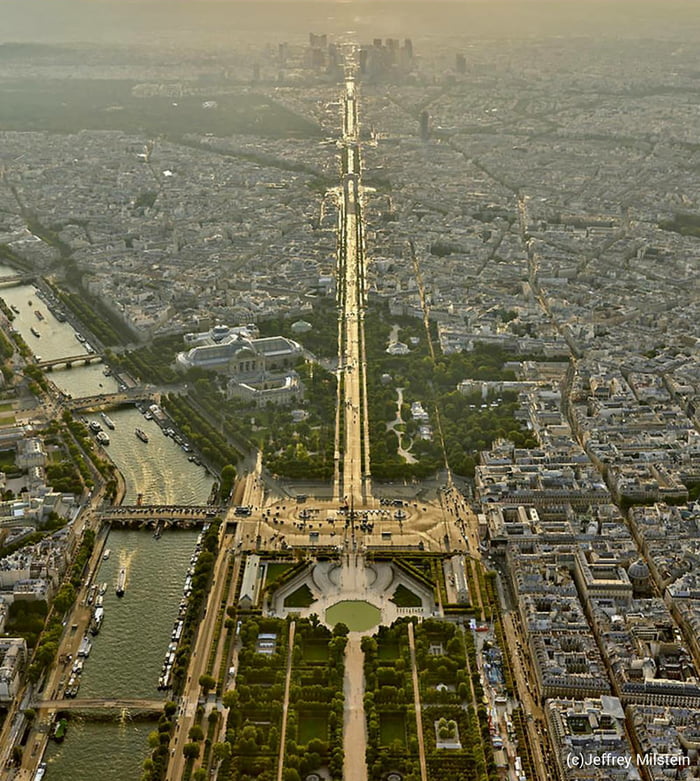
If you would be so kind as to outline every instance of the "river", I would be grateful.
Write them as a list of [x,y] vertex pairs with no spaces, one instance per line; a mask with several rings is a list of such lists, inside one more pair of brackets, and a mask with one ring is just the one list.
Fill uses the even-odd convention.
[[[109,583],[104,598],[105,618],[82,673],[79,697],[158,698],[157,684],[198,531],[166,531],[158,541],[148,531],[112,530],[105,546],[112,551],[108,560],[102,562],[95,581]],[[189,462],[187,454],[152,421],[147,419],[133,406],[108,411],[115,430],[104,427],[112,440],[105,450],[124,476],[127,491],[124,503],[135,503],[140,495],[144,504],[205,504],[214,480],[203,467]],[[125,713],[118,722],[71,721],[65,743],[51,743],[46,754],[46,781],[137,781],[148,752],[147,735],[155,726],[148,722],[132,722]],[[20,311],[12,322],[30,347],[47,360],[86,353],[71,324],[57,321],[31,284],[0,289],[0,297]],[[104,374],[103,363],[52,371],[48,376],[59,389],[76,397],[116,391],[116,380]],[[128,568],[127,589],[123,598],[117,598],[114,587],[120,567]],[[149,443],[142,442],[133,433],[137,427],[148,433]],[[0,266],[0,277],[15,274],[11,268]],[[98,414],[87,414],[86,420],[101,420]],[[41,334],[38,338],[31,334],[32,326]],[[34,314],[37,309],[44,319]]]
[[[155,421],[146,419],[135,407],[123,407],[108,413],[115,425],[115,430],[106,429],[112,442],[107,448],[107,452],[124,476],[127,486],[125,504],[135,503],[140,492],[144,504],[206,504],[214,480],[204,467],[195,465],[188,461],[188,456],[172,438],[166,437]],[[149,436],[149,443],[144,443],[135,436],[136,427],[142,430]],[[100,420],[99,416],[89,415],[88,420]]]
[[[32,352],[45,360],[88,354],[85,344],[78,340],[75,329],[67,322],[59,322],[49,310],[47,304],[38,297],[36,288],[32,285],[19,285],[0,289],[0,295],[10,308],[14,307],[19,311],[14,313],[13,327],[21,334]],[[9,275],[7,267],[0,266],[0,277]],[[39,337],[32,333],[32,328],[38,333]],[[40,313],[41,317],[36,316],[36,312]]]
[[156,727],[155,723],[143,721],[131,722],[128,718],[119,723],[92,722],[79,719],[71,720],[65,741],[61,746],[51,742],[45,756],[48,767],[45,777],[46,781],[137,781],[142,773],[142,763],[146,757],[148,734]]
[[[96,698],[135,698],[156,699],[162,696],[156,688],[182,592],[186,572],[198,531],[166,531],[158,541],[148,532],[133,530],[113,530],[108,537],[107,546],[111,552],[109,559],[102,562],[95,581],[109,584],[104,596],[105,616],[100,633],[94,638],[92,650],[82,673],[79,697]],[[140,767],[148,752],[147,737],[156,723],[131,722],[128,712],[123,712],[118,722],[85,722],[71,720],[65,742],[61,746],[51,742],[46,754],[48,781],[91,781],[95,778],[105,781],[138,780]],[[127,570],[126,592],[122,598],[116,596],[115,587],[120,567]]]

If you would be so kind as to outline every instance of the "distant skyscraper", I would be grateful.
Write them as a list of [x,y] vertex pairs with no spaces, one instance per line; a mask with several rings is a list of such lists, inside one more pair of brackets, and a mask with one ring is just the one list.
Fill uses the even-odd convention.
[[319,34],[309,33],[309,44],[312,49],[319,48],[326,48],[327,44],[327,34]]
[[366,49],[362,48],[359,53],[359,59],[360,73],[364,75],[367,71],[367,67],[368,53]]
[[466,57],[462,54],[457,54],[455,60],[456,58],[455,65],[455,70],[460,74],[466,74]]
[[316,69],[319,68],[323,68],[325,65],[325,53],[322,49],[318,48],[313,48],[311,51],[311,66]]
[[424,110],[420,116],[420,135],[422,140],[425,141],[429,138],[430,129],[429,126],[429,120],[430,120],[428,112]]
[[325,49],[328,44],[328,39],[325,33],[322,35],[316,35],[316,33],[309,33],[309,46],[313,49]]
[[413,59],[413,45],[411,39],[405,39],[404,44],[404,48],[406,56],[409,61]]
[[335,68],[339,64],[339,60],[337,48],[335,44],[331,43],[328,47],[328,58],[329,66],[330,66]]

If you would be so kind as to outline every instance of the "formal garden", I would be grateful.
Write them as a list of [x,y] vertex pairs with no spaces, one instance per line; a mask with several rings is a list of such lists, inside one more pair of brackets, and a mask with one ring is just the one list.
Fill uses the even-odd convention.
[[[471,633],[451,622],[430,619],[414,624],[416,670],[418,675],[423,733],[428,778],[434,781],[494,781],[498,775],[492,752],[489,728]],[[364,638],[366,694],[365,702],[368,736],[367,760],[369,777],[372,781],[382,779],[392,771],[403,774],[405,781],[417,781],[420,777],[417,726],[407,625],[411,619],[401,619],[389,627],[383,627],[372,637]]]
[[[231,746],[231,758],[225,762],[230,770],[229,776],[223,767],[218,777],[236,779],[240,781],[273,781],[276,777],[282,726],[282,712],[287,662],[288,623],[282,620],[256,617],[243,620],[239,634],[241,645],[238,657],[238,669],[235,689],[224,694],[224,701],[229,710],[226,739]],[[261,645],[261,636],[266,636],[265,645]]]
[[380,627],[375,636],[362,638],[362,649],[364,654],[365,691],[364,702],[368,741],[366,754],[368,777],[371,781],[382,779],[391,771],[401,773],[406,781],[419,781],[418,744],[413,688],[407,630],[407,620],[396,621],[391,627]]
[[319,623],[318,617],[311,615],[311,619],[296,619],[286,745],[284,781],[299,781],[314,771],[327,770],[331,778],[340,781],[343,771],[343,695],[344,657],[347,629],[339,624],[331,631]]
[[[224,694],[224,703],[230,708],[225,741],[230,745],[230,755],[223,760],[217,777],[245,781],[272,781],[277,780],[288,655],[288,641],[291,621],[256,616],[242,620],[236,688]],[[294,645],[291,650],[291,673],[283,764],[283,781],[299,781],[314,771],[322,769],[338,781],[342,778],[343,758],[343,697],[344,655],[347,629],[339,624],[332,633],[314,616],[308,619],[295,619]]]

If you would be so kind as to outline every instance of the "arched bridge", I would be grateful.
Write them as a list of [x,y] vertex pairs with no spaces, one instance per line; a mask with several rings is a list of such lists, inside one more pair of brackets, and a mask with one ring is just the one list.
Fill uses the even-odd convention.
[[228,509],[222,505],[186,506],[173,505],[123,505],[107,508],[102,514],[102,519],[109,522],[123,521],[127,522],[136,521],[146,524],[154,521],[171,522],[183,521],[196,522],[202,522],[211,521],[215,516],[223,517]]
[[23,284],[27,284],[35,281],[35,275],[29,274],[16,274],[18,275],[8,276],[0,278],[0,288],[5,288]]
[[164,699],[116,699],[79,698],[75,699],[64,699],[42,700],[36,702],[32,705],[36,710],[47,709],[60,711],[79,710],[110,710],[114,709],[121,710],[162,711],[164,704]]
[[102,406],[114,406],[125,403],[144,401],[159,401],[159,395],[153,391],[147,390],[140,385],[122,392],[102,394],[84,397],[72,398],[67,400],[63,403],[64,407],[76,410]]
[[37,361],[36,365],[42,368],[49,369],[58,366],[65,365],[66,367],[80,363],[87,365],[95,362],[99,362],[103,361],[103,355],[99,353],[83,353],[83,354],[48,360]]

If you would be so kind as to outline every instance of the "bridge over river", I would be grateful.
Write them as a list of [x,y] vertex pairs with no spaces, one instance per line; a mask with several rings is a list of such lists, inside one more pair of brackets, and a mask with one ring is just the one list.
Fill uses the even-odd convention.
[[211,521],[215,516],[224,517],[227,511],[226,507],[222,505],[206,505],[202,506],[188,505],[183,506],[177,505],[122,505],[108,508],[102,513],[102,520],[110,523],[123,521],[147,523],[155,521],[170,522],[176,521],[201,522]]
[[126,699],[75,698],[77,699],[64,699],[40,700],[33,703],[32,707],[37,710],[72,711],[105,710],[151,711],[158,712],[162,711],[165,699]]
[[91,396],[77,397],[71,398],[62,402],[64,407],[74,410],[84,410],[97,407],[106,407],[143,401],[160,402],[160,393],[145,388],[141,386],[136,386],[127,390],[114,393],[95,394]]
[[78,355],[37,361],[35,364],[41,368],[50,369],[57,366],[63,366],[70,367],[74,364],[81,364],[88,365],[95,362],[100,362],[104,360],[103,354],[93,352],[94,353],[83,353]]

